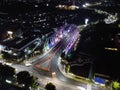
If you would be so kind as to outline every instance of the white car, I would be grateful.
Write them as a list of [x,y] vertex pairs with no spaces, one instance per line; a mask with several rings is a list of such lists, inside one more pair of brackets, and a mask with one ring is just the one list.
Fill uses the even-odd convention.
[[9,62],[5,63],[7,65],[12,66],[12,63],[7,63]]
[[26,63],[25,66],[29,67],[29,66],[33,65],[30,63]]

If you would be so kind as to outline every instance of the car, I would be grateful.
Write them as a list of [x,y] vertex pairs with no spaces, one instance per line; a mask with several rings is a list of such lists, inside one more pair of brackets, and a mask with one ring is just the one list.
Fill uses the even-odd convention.
[[25,66],[29,67],[29,66],[33,65],[30,63],[26,63]]

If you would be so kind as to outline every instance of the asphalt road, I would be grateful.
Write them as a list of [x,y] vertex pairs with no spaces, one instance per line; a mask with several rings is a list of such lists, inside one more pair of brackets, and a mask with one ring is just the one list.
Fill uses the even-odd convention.
[[45,70],[51,73],[54,72],[56,73],[56,77],[60,79],[62,81],[66,82],[68,85],[68,83],[72,85],[79,86],[81,86],[87,88],[85,83],[81,83],[69,78],[68,78],[61,73],[58,67],[58,59],[64,49],[65,48],[66,48],[68,44],[72,41],[72,38],[73,40],[75,36],[73,35],[76,35],[77,30],[71,30],[70,33],[66,34],[68,35],[66,36],[62,39],[60,40],[62,41],[58,42],[59,43],[55,45],[45,56],[38,60],[37,61],[34,66],[34,69],[35,67],[37,71],[38,69],[38,71],[42,69],[43,70]]
[[[39,78],[40,78],[40,83],[43,84],[43,88],[47,82],[51,82],[55,84],[58,90],[107,90],[100,86],[96,85],[89,85],[89,84],[76,81],[73,79],[71,79],[63,75],[60,71],[58,67],[58,59],[60,56],[62,52],[72,40],[73,39],[75,34],[76,34],[76,30],[72,30],[72,31],[62,38],[60,42],[59,42],[51,49],[45,54],[41,57],[36,60],[32,66],[28,67],[20,65],[14,65],[13,67],[17,68],[18,72],[21,71],[26,70],[28,71],[35,76]],[[55,76],[52,76],[52,73],[55,72]]]

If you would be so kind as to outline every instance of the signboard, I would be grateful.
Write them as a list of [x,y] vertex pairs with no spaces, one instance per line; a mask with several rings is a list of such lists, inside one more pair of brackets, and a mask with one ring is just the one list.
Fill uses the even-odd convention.
[[95,77],[95,82],[97,82],[101,84],[106,84],[106,79],[101,78],[99,77]]

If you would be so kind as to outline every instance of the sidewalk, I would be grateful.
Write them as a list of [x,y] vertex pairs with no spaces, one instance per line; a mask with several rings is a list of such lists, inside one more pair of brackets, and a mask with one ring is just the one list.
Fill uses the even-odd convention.
[[[111,87],[108,87],[102,86],[98,84],[94,84],[94,82],[92,82],[88,79],[83,77],[77,76],[71,73],[70,72],[66,73],[64,68],[63,65],[60,64],[61,59],[59,57],[58,62],[58,67],[61,73],[68,78],[73,79],[76,81],[81,82],[87,85],[86,90],[91,90],[95,87],[98,87],[99,90],[111,90]],[[80,88],[80,90],[81,90],[81,89]]]
[[23,60],[25,61],[25,63],[31,64],[35,62],[37,60],[41,58],[45,55],[53,48],[55,47],[50,48],[48,51],[47,51],[44,53],[40,55],[36,55],[27,60]]
[[63,65],[60,64],[61,60],[59,57],[58,62],[58,67],[61,73],[68,78],[75,79],[73,80],[80,82],[88,84],[86,83],[94,84],[87,78],[86,78],[74,75],[73,73],[67,72],[66,74],[65,69],[63,66]]

